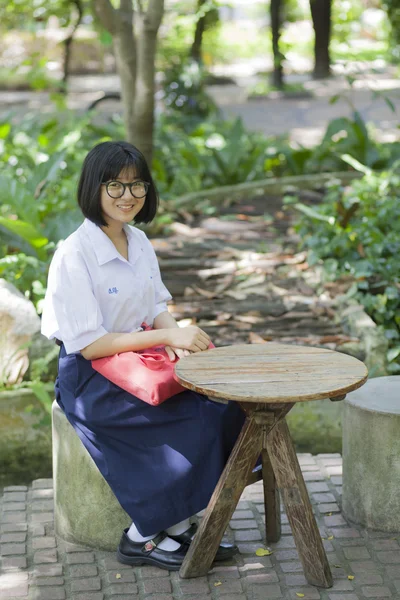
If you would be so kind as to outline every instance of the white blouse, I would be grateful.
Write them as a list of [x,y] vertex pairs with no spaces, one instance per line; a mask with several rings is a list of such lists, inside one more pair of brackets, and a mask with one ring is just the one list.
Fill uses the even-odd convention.
[[158,262],[153,248],[145,233],[131,225],[124,225],[128,243],[128,261],[122,256],[102,229],[86,218],[82,225],[64,241],[56,251],[50,265],[47,290],[44,301],[41,328],[41,333],[49,339],[56,338],[63,341],[67,354],[78,352],[107,333],[126,333],[140,330],[140,325],[144,322],[151,325],[158,314],[167,310],[166,302],[172,298],[161,278]]

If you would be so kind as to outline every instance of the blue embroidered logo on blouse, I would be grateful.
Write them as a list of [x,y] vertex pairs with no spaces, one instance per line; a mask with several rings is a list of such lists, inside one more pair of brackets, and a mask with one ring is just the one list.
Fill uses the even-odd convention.
[[118,294],[119,290],[115,287],[111,288],[109,288],[108,291],[109,294]]

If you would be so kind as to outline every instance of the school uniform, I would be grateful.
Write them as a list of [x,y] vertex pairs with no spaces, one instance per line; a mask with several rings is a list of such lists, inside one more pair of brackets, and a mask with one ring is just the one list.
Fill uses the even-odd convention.
[[44,302],[41,331],[49,339],[56,338],[62,341],[59,358],[59,369],[55,387],[57,401],[124,509],[132,519],[143,536],[168,528],[206,507],[244,421],[244,414],[236,403],[220,404],[209,400],[206,396],[187,390],[176,395],[159,406],[151,406],[112,383],[92,368],[91,363],[79,351],[107,333],[125,333],[139,331],[142,322],[152,325],[156,316],[167,309],[167,302],[171,296],[162,281],[155,252],[146,235],[135,227],[124,225],[128,241],[128,260],[122,257],[102,229],[87,219],[82,225],[59,246],[50,265],[47,290]]

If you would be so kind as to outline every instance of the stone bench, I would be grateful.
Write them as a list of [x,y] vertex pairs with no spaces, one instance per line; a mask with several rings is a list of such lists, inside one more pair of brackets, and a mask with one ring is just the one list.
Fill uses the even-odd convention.
[[343,512],[350,521],[374,530],[389,532],[400,532],[400,376],[388,376],[371,379],[361,388],[349,394],[345,402],[343,418]]
[[54,400],[52,410],[53,461],[55,533],[65,541],[104,550],[115,551],[120,540],[123,529],[130,526],[132,520],[122,508],[73,428],[56,402]]

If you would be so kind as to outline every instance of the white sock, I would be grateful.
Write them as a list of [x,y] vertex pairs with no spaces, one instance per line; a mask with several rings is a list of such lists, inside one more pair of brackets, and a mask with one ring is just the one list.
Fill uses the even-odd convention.
[[179,535],[184,532],[188,530],[190,527],[190,522],[189,518],[188,518],[166,529],[166,533],[173,535]]
[[166,537],[163,541],[158,544],[158,548],[168,551],[174,551],[178,549],[181,545],[180,543],[175,541],[168,537]]
[[136,543],[143,542],[147,541],[153,538],[156,534],[148,536],[142,536],[139,532],[134,523],[132,523],[126,535],[130,538],[129,539]]
[[[152,535],[148,536],[142,536],[139,532],[134,523],[132,523],[126,535],[135,543],[144,542],[156,537],[157,534]],[[158,548],[168,551],[172,551],[177,550],[180,546],[180,544],[174,540],[168,537],[166,537],[163,541],[158,544]]]

